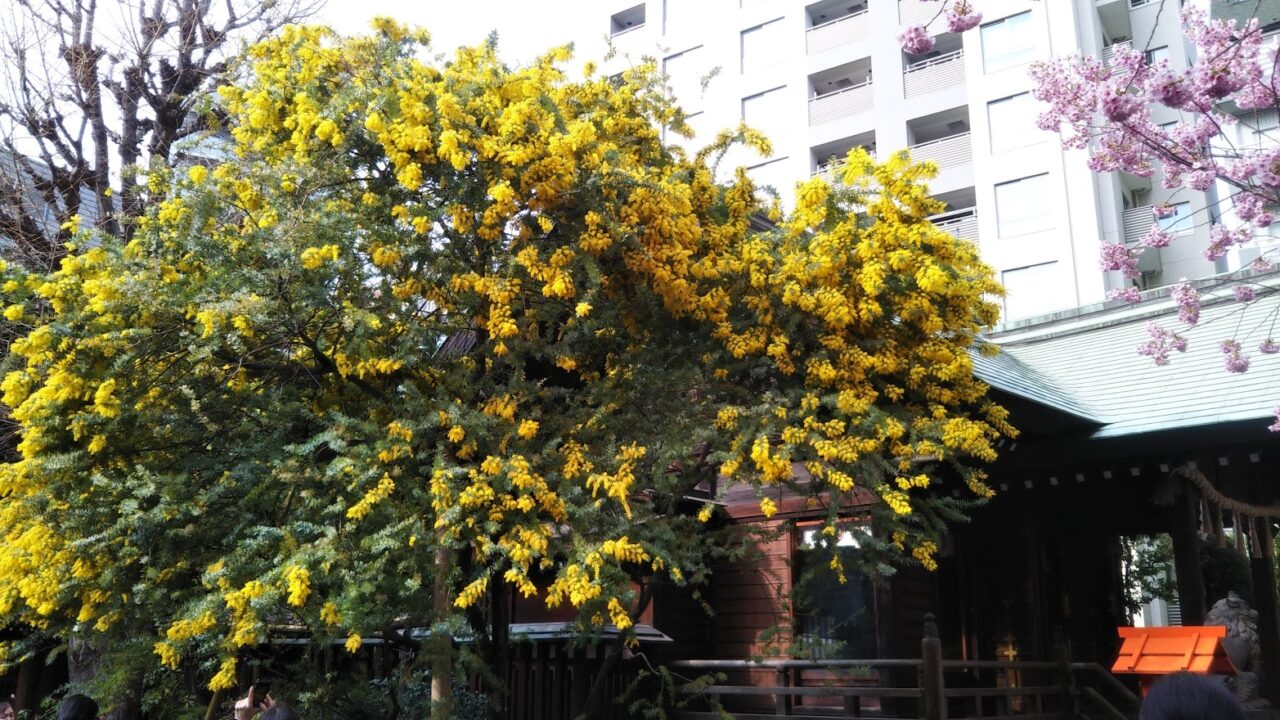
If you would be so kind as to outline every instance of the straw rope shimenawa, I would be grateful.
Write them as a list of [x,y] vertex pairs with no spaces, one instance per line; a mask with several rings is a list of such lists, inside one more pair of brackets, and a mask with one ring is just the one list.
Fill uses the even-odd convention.
[[[1271,522],[1256,522],[1262,519],[1270,519],[1280,517],[1280,505],[1255,505],[1228,497],[1212,485],[1211,481],[1192,463],[1185,463],[1172,471],[1193,483],[1204,496],[1206,503],[1217,507],[1219,513],[1226,509],[1245,522],[1255,522],[1257,526],[1248,533],[1251,543],[1252,557],[1261,557],[1260,535],[1265,543],[1270,544],[1272,540]],[[1225,545],[1225,535],[1222,531],[1222,523],[1219,515],[1210,520],[1211,514],[1206,507],[1205,521],[1213,523],[1214,533],[1219,547]],[[1234,532],[1237,549],[1243,550],[1243,532]],[[1243,526],[1242,522],[1236,523],[1237,527]]]

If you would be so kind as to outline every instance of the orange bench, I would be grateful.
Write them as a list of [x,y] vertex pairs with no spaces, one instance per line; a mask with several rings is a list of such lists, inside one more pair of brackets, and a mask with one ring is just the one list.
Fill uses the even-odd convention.
[[1150,686],[1158,676],[1181,672],[1201,674],[1233,674],[1237,672],[1221,643],[1228,628],[1221,626],[1185,626],[1181,627],[1119,627],[1118,632],[1123,643],[1112,669],[1113,674],[1140,674],[1141,695],[1145,696]]

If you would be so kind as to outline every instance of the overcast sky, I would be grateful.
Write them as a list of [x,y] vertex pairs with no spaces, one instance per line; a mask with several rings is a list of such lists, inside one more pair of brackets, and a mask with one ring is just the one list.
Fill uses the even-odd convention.
[[433,49],[440,52],[448,52],[461,45],[477,45],[493,30],[499,33],[500,56],[508,61],[520,63],[531,59],[547,49],[582,36],[575,20],[588,15],[587,9],[601,0],[483,0],[479,2],[460,0],[328,0],[316,20],[347,34],[366,32],[370,18],[385,15],[411,25],[424,27],[431,32]]

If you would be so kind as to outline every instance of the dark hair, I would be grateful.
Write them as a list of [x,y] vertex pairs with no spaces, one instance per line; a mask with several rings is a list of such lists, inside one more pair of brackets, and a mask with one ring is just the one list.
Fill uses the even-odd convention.
[[1178,673],[1167,676],[1155,683],[1142,703],[1138,720],[1245,720],[1244,710],[1232,693],[1228,691],[1220,679],[1206,676],[1187,673]]
[[259,716],[259,720],[301,720],[301,716],[296,711],[284,704],[280,703],[276,703],[272,708],[266,710]]
[[58,709],[56,720],[96,720],[99,712],[98,704],[87,696],[80,694],[74,694],[63,700]]

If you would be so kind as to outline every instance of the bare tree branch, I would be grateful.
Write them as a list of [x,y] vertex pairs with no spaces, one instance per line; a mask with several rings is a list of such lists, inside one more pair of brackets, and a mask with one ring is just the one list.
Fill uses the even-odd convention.
[[147,204],[158,199],[140,180],[148,168],[172,165],[181,140],[203,132],[206,126],[195,110],[226,74],[229,58],[246,45],[313,13],[321,0],[127,0],[99,5],[98,0],[13,0],[18,12],[0,22],[0,55],[9,69],[0,85],[0,236],[5,256],[38,269],[57,265],[75,217],[110,234],[128,238]]

